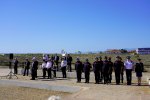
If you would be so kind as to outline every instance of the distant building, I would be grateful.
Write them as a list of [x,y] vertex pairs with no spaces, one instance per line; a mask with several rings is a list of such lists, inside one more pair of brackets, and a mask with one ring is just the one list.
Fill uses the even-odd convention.
[[150,54],[150,48],[137,48],[136,51],[137,54]]
[[121,54],[121,50],[115,49],[108,49],[106,52],[106,54]]

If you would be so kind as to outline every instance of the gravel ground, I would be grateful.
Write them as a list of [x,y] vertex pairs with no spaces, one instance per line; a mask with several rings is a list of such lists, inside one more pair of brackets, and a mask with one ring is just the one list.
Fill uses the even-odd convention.
[[[147,83],[146,79],[149,77],[150,77],[150,73],[144,73],[143,75],[142,86],[137,86],[137,81],[135,75],[135,73],[133,73],[133,82],[132,86],[127,86],[125,80],[125,83],[120,85],[115,85],[114,80],[114,72],[113,75],[113,83],[109,85],[98,84],[94,84],[94,76],[92,72],[91,75],[91,79],[89,84],[85,84],[83,78],[82,83],[76,83],[75,74],[73,71],[72,73],[68,73],[68,74],[70,78],[66,79],[58,78],[53,80],[43,79],[40,77],[34,81],[30,80],[31,77],[26,76],[18,75],[19,79],[14,79],[10,81],[17,81],[31,84],[42,84],[42,86],[46,85],[51,86],[62,87],[69,87],[80,88],[80,90],[78,90],[69,94],[66,95],[61,99],[66,100],[149,100],[150,96],[150,88]],[[9,70],[7,69],[0,69],[0,76],[2,72],[3,74],[3,75],[9,72]],[[42,71],[38,71],[38,75],[40,75]],[[6,99],[9,100],[17,100],[15,99]],[[5,77],[3,77],[2,80],[5,80]],[[60,75],[61,77],[61,73],[57,73]],[[1,93],[0,96],[1,98]],[[43,100],[45,99],[40,99]]]

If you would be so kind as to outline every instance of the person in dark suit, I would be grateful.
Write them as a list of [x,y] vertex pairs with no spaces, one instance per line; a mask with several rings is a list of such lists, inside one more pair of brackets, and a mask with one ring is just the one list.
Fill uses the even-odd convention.
[[122,63],[121,72],[120,74],[122,75],[120,77],[122,84],[124,80],[124,62],[122,62],[122,60],[121,56],[120,59]]
[[100,76],[100,62],[98,60],[98,56],[97,58],[96,56],[95,61],[93,64],[93,68],[95,76],[95,84],[99,84]]
[[119,56],[116,57],[117,59],[114,64],[115,77],[116,81],[116,85],[119,85],[120,83],[120,76],[122,65],[122,64],[121,60]]
[[75,63],[75,67],[77,78],[77,83],[80,83],[81,81],[81,77],[83,69],[83,65],[79,58],[77,58],[77,62]]
[[19,63],[17,58],[15,58],[14,63],[14,74],[18,74],[18,63]]
[[70,54],[68,54],[67,59],[68,71],[72,72],[72,65],[71,67],[72,61],[72,56],[71,58]]
[[141,83],[142,73],[144,70],[144,66],[141,60],[142,59],[138,59],[138,63],[137,61],[135,68],[136,76],[138,80],[138,84],[140,87]]
[[91,66],[91,62],[90,64],[88,59],[87,58],[84,64],[83,63],[85,77],[85,83],[89,83],[90,77],[90,70],[92,67]]
[[100,67],[100,81],[98,82],[102,82],[103,78],[103,63],[101,55],[99,58],[100,60],[99,59]]
[[108,83],[109,79],[109,63],[108,58],[109,57],[105,56],[105,60],[103,64],[104,64],[103,67],[103,72],[104,80],[104,84],[108,84],[109,82]]
[[24,75],[23,76],[27,75],[26,74],[26,72],[28,77],[30,66],[30,62],[27,58],[25,64]]
[[31,80],[35,80],[36,77],[37,79],[37,72],[38,66],[38,62],[34,56],[32,60],[33,61],[32,66],[32,70],[31,68],[32,72],[32,76]]
[[108,60],[109,66],[109,72],[108,75],[109,73],[108,78],[109,83],[111,83],[112,77],[113,65],[113,61],[112,63],[111,58],[110,56]]
[[59,56],[56,54],[54,58],[54,61],[56,65],[57,71],[59,70],[58,66],[59,60]]

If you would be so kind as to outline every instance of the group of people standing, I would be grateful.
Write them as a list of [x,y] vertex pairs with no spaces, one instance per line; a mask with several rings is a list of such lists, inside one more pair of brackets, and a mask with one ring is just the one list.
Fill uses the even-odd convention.
[[[119,56],[116,57],[116,61],[114,63],[111,61],[111,57],[110,57],[105,56],[103,61],[102,58],[103,57],[96,57],[92,65],[87,58],[83,64],[78,57],[76,60],[75,67],[77,79],[77,83],[80,83],[82,78],[82,74],[84,71],[85,79],[85,83],[89,83],[90,79],[90,72],[93,70],[95,77],[95,84],[103,83],[106,84],[110,84],[112,81],[112,73],[114,70],[116,83],[118,86],[119,84],[124,82],[124,72],[126,72],[127,85],[131,85],[132,83],[132,71],[135,70],[137,78],[138,78],[138,85],[141,85],[141,81],[142,73],[144,69],[144,68],[143,64],[139,58],[137,63],[135,63],[132,61],[130,56],[128,56],[126,60],[123,62],[121,57]],[[68,55],[61,58],[60,67],[59,64],[59,57],[57,54],[54,56],[49,57],[49,55],[44,55],[43,58],[43,62],[41,67],[43,72],[43,78],[46,78],[46,72],[48,75],[48,79],[52,78],[52,70],[53,72],[53,77],[56,77],[56,71],[59,71],[61,68],[62,73],[62,77],[65,78],[67,77],[66,71],[68,67],[68,72],[72,72],[72,58],[68,53]],[[32,60],[31,71],[31,76],[32,76],[31,80],[35,80],[36,77],[37,79],[38,62],[36,58],[34,56]],[[28,77],[30,66],[30,62],[27,58],[24,64],[25,64],[25,66],[23,76],[24,76],[27,74]],[[16,74],[18,73],[17,69],[18,65],[19,62],[18,62],[17,58],[15,58],[14,63],[14,73]]]
[[87,58],[84,63],[81,62],[79,58],[77,58],[77,60],[75,64],[75,67],[77,75],[77,83],[80,83],[81,81],[82,72],[84,72],[85,76],[85,83],[89,83],[90,77],[90,73],[92,69],[92,65],[95,76],[95,84],[98,84],[103,82],[105,84],[110,84],[112,81],[112,74],[113,70],[115,72],[115,76],[116,84],[118,85],[122,82],[123,84],[124,78],[124,70],[126,73],[127,85],[131,85],[132,83],[132,72],[135,65],[135,69],[136,75],[138,79],[138,85],[141,85],[141,81],[142,73],[144,69],[143,62],[142,64],[141,59],[138,59],[138,62],[136,64],[132,61],[130,56],[128,56],[126,61],[124,62],[123,62],[121,57],[119,56],[116,57],[116,61],[114,63],[111,61],[111,57],[104,56],[104,61],[102,61],[102,57],[96,57],[94,62],[91,64]]

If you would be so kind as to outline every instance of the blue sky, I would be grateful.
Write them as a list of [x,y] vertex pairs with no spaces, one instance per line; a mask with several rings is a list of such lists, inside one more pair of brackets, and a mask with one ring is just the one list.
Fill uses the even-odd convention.
[[16,53],[59,53],[63,49],[68,52],[83,51],[102,51],[107,49],[116,48],[129,48],[146,47],[150,47],[150,0],[0,0],[0,47],[0,53],[7,53],[11,52]]

